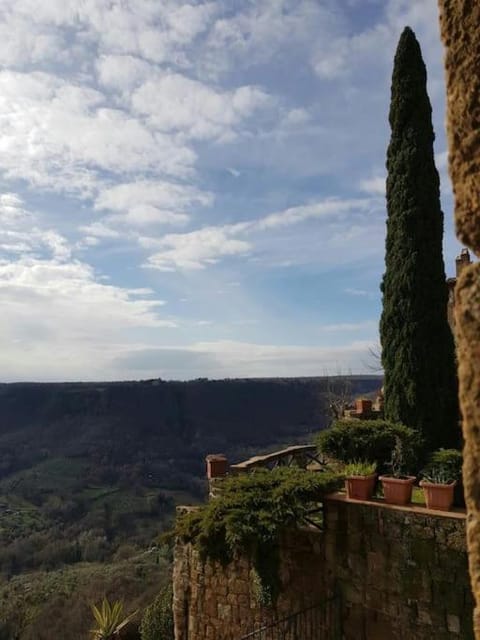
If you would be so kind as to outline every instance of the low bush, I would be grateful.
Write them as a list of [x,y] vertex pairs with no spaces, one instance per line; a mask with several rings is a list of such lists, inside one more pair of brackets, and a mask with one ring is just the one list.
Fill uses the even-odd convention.
[[395,445],[400,441],[406,467],[412,470],[417,468],[419,458],[422,446],[422,441],[418,432],[406,426],[382,420],[341,420],[334,423],[332,427],[317,434],[316,443],[321,454],[328,457],[347,463],[353,460],[361,460],[377,464],[378,473],[384,473],[389,471],[389,465]]
[[147,607],[143,615],[140,627],[140,632],[141,640],[174,640],[174,627],[172,606],[173,600],[173,595],[172,584],[168,583],[161,591],[152,604]]
[[297,468],[279,468],[271,471],[262,469],[251,473],[229,478],[222,483],[220,495],[198,510],[177,518],[176,533],[184,542],[191,542],[195,544],[203,560],[209,559],[226,564],[232,560],[237,552],[245,554],[252,559],[258,580],[258,600],[266,606],[274,603],[279,592],[279,556],[278,545],[282,532],[289,528],[305,524],[312,507],[322,500],[325,494],[340,487],[340,475],[327,471],[315,473]]

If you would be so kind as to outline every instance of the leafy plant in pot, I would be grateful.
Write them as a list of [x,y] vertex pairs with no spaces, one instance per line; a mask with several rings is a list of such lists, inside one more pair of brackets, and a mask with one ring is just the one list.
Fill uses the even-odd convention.
[[431,458],[429,463],[422,473],[423,477],[429,476],[440,467],[447,472],[456,483],[454,487],[454,499],[453,506],[465,508],[464,492],[463,488],[462,473],[463,456],[461,451],[456,449],[438,449],[431,454]]
[[411,503],[413,485],[417,477],[408,474],[406,458],[401,439],[397,438],[391,455],[391,459],[388,465],[391,469],[392,473],[387,475],[382,475],[379,479],[382,483],[385,502],[390,504],[405,505]]
[[423,473],[423,478],[419,484],[423,489],[427,508],[435,510],[450,511],[454,501],[454,490],[457,483],[455,479],[452,475],[451,470],[444,466],[439,465],[436,467],[431,467],[428,473]]
[[347,497],[351,499],[362,500],[368,500],[372,497],[375,485],[376,477],[376,462],[371,463],[364,461],[354,461],[347,464],[344,469],[345,479],[345,488],[347,493]]

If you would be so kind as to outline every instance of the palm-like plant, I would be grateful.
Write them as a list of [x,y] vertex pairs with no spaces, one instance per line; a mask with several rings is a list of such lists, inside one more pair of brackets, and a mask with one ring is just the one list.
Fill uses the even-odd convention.
[[94,640],[114,640],[119,637],[120,632],[133,618],[137,614],[137,610],[128,616],[124,616],[122,601],[117,601],[110,603],[105,597],[100,607],[93,605],[91,607],[93,615],[97,624],[97,628],[90,630]]

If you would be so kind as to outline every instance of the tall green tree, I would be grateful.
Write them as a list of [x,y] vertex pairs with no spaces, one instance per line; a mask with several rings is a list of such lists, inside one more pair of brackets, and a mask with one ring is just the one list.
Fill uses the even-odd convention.
[[388,420],[401,422],[420,431],[424,437],[429,448],[456,445],[459,441],[457,390],[453,335],[447,321],[447,289],[442,251],[443,219],[440,202],[439,177],[434,162],[432,112],[426,86],[427,75],[419,44],[412,30],[406,26],[400,38],[394,60],[389,118],[392,133],[387,154],[387,206],[386,269],[382,282],[383,308],[380,325],[382,360],[385,376],[385,416]]

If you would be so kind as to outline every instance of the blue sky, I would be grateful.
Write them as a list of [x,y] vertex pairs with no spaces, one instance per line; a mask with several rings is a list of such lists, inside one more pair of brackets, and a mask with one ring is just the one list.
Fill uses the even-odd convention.
[[444,130],[444,85],[436,0],[214,0],[210,1],[154,0],[0,0],[0,297],[0,368],[2,380],[83,380],[306,375],[369,370],[369,348],[377,344],[385,229],[384,162],[389,133],[387,119],[393,53],[400,33],[407,23],[416,31],[427,64],[445,216],[445,263],[449,276],[458,247],[452,228],[452,206]]

